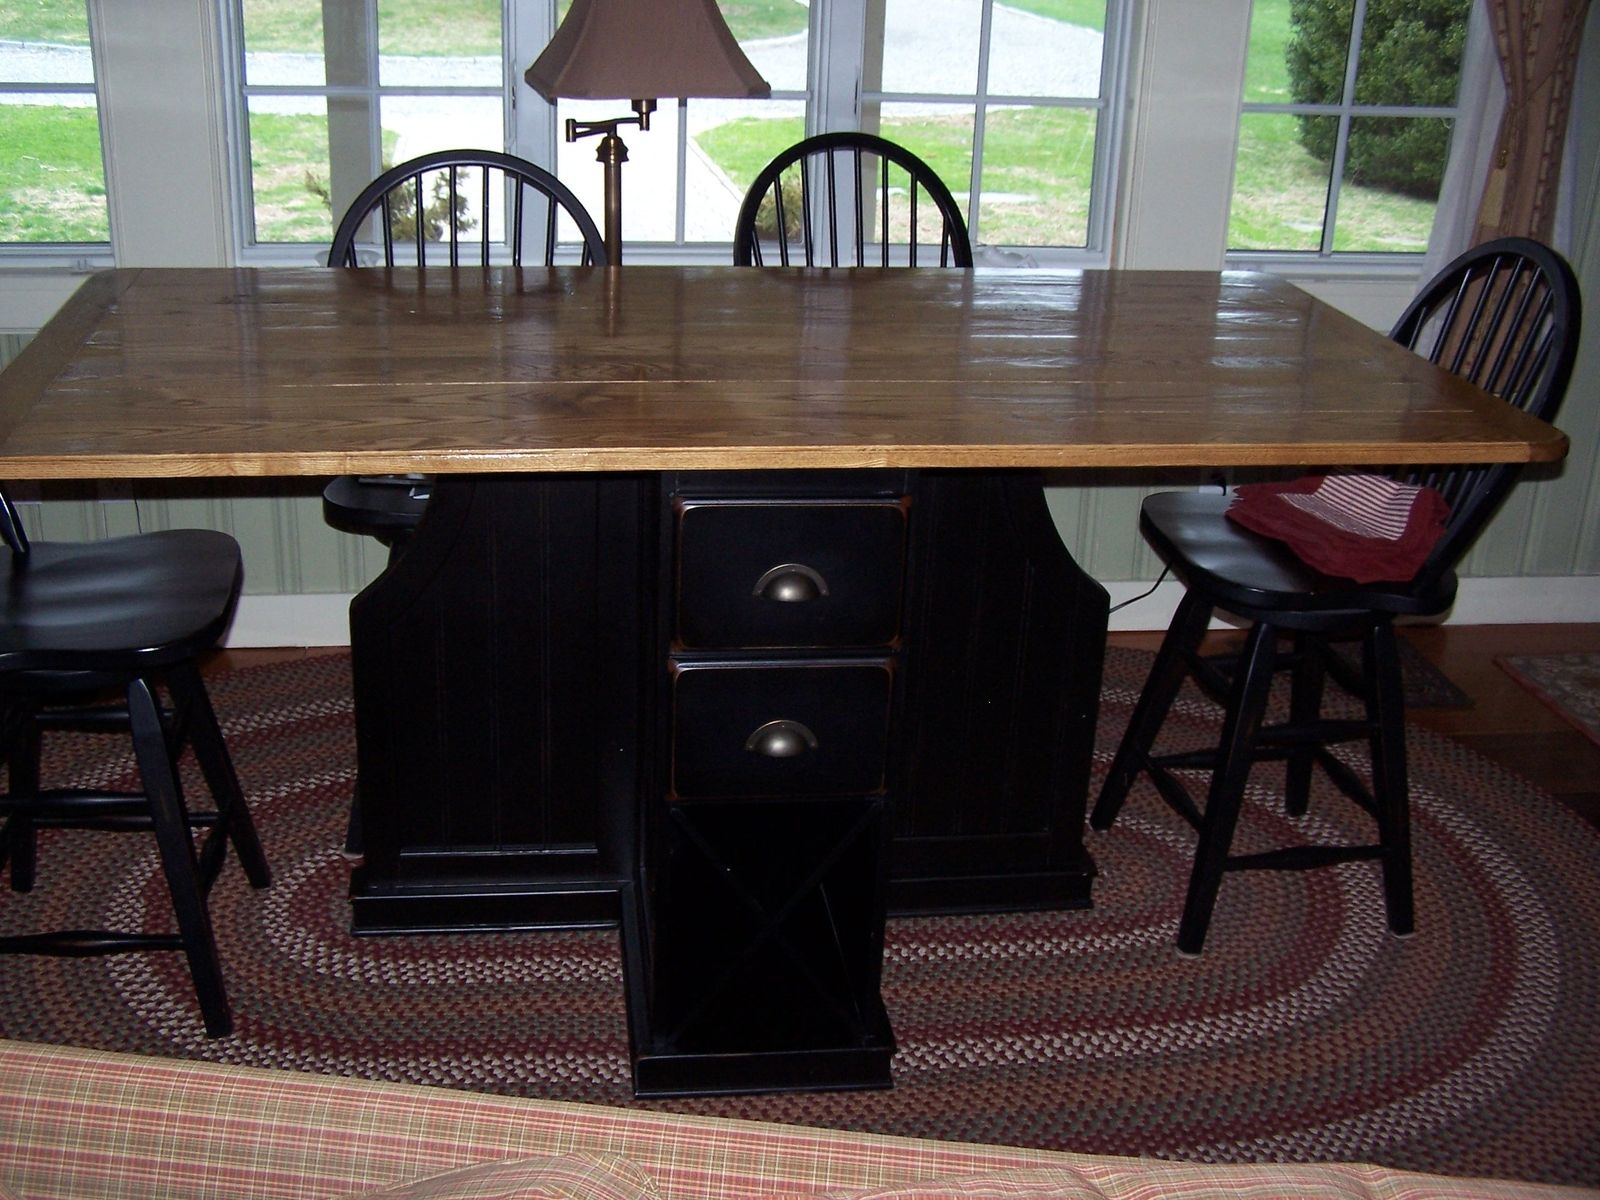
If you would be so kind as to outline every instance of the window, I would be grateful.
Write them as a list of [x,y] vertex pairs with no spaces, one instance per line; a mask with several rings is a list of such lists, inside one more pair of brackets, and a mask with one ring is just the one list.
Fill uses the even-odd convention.
[[0,132],[0,243],[34,247],[107,244],[110,238],[105,173],[86,0],[0,0]]
[[1448,152],[1471,0],[1254,0],[1229,235],[1230,251],[1308,252],[1318,255],[1420,253],[1427,247]]
[[1107,55],[1107,11],[1123,8],[1094,0],[1025,0],[1003,5],[987,1],[929,3],[925,0],[883,0],[868,4],[860,126],[907,145],[931,163],[960,200],[966,192],[969,230],[975,245],[1102,247],[1106,224],[1101,201],[1110,195],[1109,185],[1097,185],[1097,170],[1109,171],[1108,103],[1116,54]]
[[360,0],[330,6],[315,0],[233,0],[228,5],[239,101],[233,120],[234,142],[244,164],[240,185],[245,244],[304,243],[327,245],[335,222],[358,192],[387,166],[429,151],[464,146],[500,149],[505,145],[503,41],[500,0],[454,0],[449,6],[412,0]]
[[[724,258],[742,194],[766,160],[808,132],[862,127],[904,143],[936,168],[966,210],[976,243],[1103,254],[1107,238],[1116,95],[1121,81],[1125,0],[810,0],[721,0],[722,11],[745,52],[774,89],[770,100],[663,100],[647,132],[624,127],[629,159],[623,171],[623,230],[632,262],[656,255]],[[598,219],[604,185],[592,137],[568,145],[556,136],[561,122],[627,116],[627,102],[563,101],[553,110],[522,82],[522,72],[548,41],[557,15],[546,0],[466,0],[445,6],[423,0],[222,0],[232,34],[238,176],[244,248],[327,242],[337,211],[385,165],[429,150],[468,145],[506,149],[553,168]],[[325,23],[324,12],[339,14],[338,28]]]

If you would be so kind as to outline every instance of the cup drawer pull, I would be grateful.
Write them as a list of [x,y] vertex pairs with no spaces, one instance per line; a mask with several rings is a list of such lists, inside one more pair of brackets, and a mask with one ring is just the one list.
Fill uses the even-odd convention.
[[768,600],[785,603],[796,603],[813,601],[828,594],[829,590],[825,579],[814,568],[798,563],[784,563],[773,567],[762,574],[752,590],[752,594]]
[[798,756],[818,748],[817,737],[808,727],[797,721],[780,719],[767,722],[752,732],[746,740],[745,750],[772,758],[789,758]]

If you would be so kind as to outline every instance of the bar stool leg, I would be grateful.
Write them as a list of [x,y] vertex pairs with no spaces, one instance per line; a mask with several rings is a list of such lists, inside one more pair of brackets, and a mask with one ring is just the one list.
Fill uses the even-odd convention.
[[1111,828],[1136,777],[1142,769],[1169,710],[1187,676],[1189,657],[1200,645],[1213,609],[1190,593],[1184,594],[1138,699],[1089,820],[1091,827],[1099,832]]
[[[1325,671],[1318,639],[1297,633],[1295,637],[1296,656],[1291,675],[1290,724],[1297,727],[1312,723],[1320,717],[1325,685]],[[1285,794],[1285,812],[1291,816],[1303,816],[1308,810],[1311,779],[1318,747],[1308,742],[1291,749],[1286,761]]]
[[188,662],[168,673],[168,682],[187,717],[190,744],[218,809],[219,827],[212,836],[225,836],[235,848],[250,884],[257,889],[269,887],[271,880],[270,869],[212,705],[196,664]]
[[1410,935],[1415,928],[1409,806],[1409,789],[1405,743],[1403,682],[1397,640],[1392,624],[1383,621],[1368,632],[1364,647],[1364,673],[1368,679],[1367,697],[1373,789],[1377,809],[1387,920],[1393,934]]
[[1194,956],[1201,952],[1227,860],[1253,758],[1254,742],[1263,716],[1274,675],[1277,631],[1267,623],[1257,623],[1252,629],[1238,661],[1204,814],[1178,937],[1179,952]]
[[10,889],[19,893],[29,893],[35,884],[37,856],[36,829],[27,807],[30,800],[36,801],[39,788],[40,735],[31,712],[19,710],[8,714],[9,735],[6,757],[9,794],[18,807],[9,814],[0,831],[0,864],[10,863]]
[[156,839],[180,934],[208,1035],[219,1038],[232,1032],[232,1020],[210,918],[200,880],[192,834],[169,753],[159,707],[148,681],[139,677],[127,684],[127,706],[135,753],[143,785],[150,804]]

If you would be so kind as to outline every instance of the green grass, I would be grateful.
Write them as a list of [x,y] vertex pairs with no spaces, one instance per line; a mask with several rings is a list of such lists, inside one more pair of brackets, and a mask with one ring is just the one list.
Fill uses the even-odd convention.
[[[1276,114],[1247,114],[1242,121],[1233,200],[1230,212],[1228,248],[1238,250],[1315,250],[1319,247],[1328,180],[1328,166],[1313,158],[1298,142],[1296,117]],[[1424,252],[1435,213],[1435,203],[1379,189],[1346,184],[1341,187],[1339,216],[1334,248],[1339,251]]]
[[250,121],[252,184],[255,198],[256,238],[258,242],[328,242],[332,237],[333,217],[325,202],[308,187],[308,172],[326,183],[329,174],[327,121],[324,115],[252,114]]
[[[432,0],[379,0],[380,53],[398,55],[442,55],[497,56],[501,53],[501,0],[450,0],[448,4]],[[322,52],[321,6],[301,0],[243,0],[248,49],[255,51]],[[806,30],[809,10],[795,0],[726,0],[721,7],[732,31],[741,39],[787,35]],[[0,0],[0,6],[47,3],[53,7],[68,6],[73,0]]]
[[1015,7],[1038,15],[1070,24],[1094,29],[1103,32],[1105,23],[1106,0],[1007,0]]
[[[993,199],[984,209],[981,236],[985,242],[1022,245],[1060,244],[1081,245],[1085,241],[1093,152],[1094,114],[1081,110],[1040,108],[996,110],[989,115],[986,133],[987,153],[983,187]],[[748,187],[762,167],[779,151],[803,136],[803,124],[799,118],[775,120],[744,118],[710,129],[696,138],[698,144],[741,190]],[[881,133],[921,156],[962,200],[970,185],[972,126],[969,116],[884,121]]]
[[[492,0],[378,0],[380,53],[399,55],[499,55],[501,51],[501,2]],[[322,53],[322,5],[303,0],[243,0],[247,50]]]
[[1290,100],[1285,51],[1289,34],[1289,0],[1253,0],[1243,99],[1248,103],[1285,103]]
[[743,41],[802,33],[808,28],[809,8],[795,0],[720,0],[721,11],[730,29],[738,40]]
[[41,243],[64,242],[103,242],[109,240],[109,225],[97,113],[91,108],[0,104],[0,229],[0,242]]
[[34,41],[80,46],[89,45],[86,6],[82,0],[0,0],[0,36],[7,40]]
[[[257,242],[326,244],[333,236],[333,214],[313,183],[325,189],[329,175],[327,119],[322,115],[255,114],[250,117],[252,187],[255,200]],[[393,163],[397,136],[391,131],[384,131],[384,163]]]
[[[1247,114],[1242,119],[1233,202],[1230,211],[1228,248],[1240,250],[1318,250],[1327,194],[1329,165],[1312,157],[1299,143],[1297,119],[1285,115]],[[1424,252],[1436,209],[1435,203],[1376,188],[1355,186],[1347,182],[1341,188],[1334,247],[1337,251]],[[1253,0],[1249,47],[1243,96],[1246,103],[1286,103],[1291,101],[1285,55],[1290,29],[1290,0]]]

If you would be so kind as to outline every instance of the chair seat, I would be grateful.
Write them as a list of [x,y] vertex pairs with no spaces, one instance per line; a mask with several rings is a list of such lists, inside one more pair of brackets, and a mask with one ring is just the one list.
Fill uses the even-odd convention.
[[1455,598],[1456,576],[1450,571],[1424,585],[1401,583],[1358,584],[1349,579],[1327,575],[1301,561],[1285,544],[1256,533],[1225,519],[1232,497],[1218,493],[1164,492],[1147,497],[1141,508],[1141,531],[1164,562],[1168,563],[1190,589],[1202,592],[1218,607],[1245,617],[1268,619],[1285,628],[1312,627],[1325,630],[1347,621],[1354,625],[1370,623],[1372,613],[1430,615],[1445,610]]
[[431,485],[427,479],[396,476],[373,480],[364,477],[347,475],[333,478],[324,488],[322,495],[324,521],[330,526],[342,532],[375,537],[386,544],[409,535],[420,521],[428,502]]
[[148,672],[191,657],[212,646],[228,625],[242,581],[242,561],[237,543],[225,533],[207,530],[173,530],[85,543],[35,543],[22,566],[13,553],[4,553],[0,571],[0,669],[9,672]]

